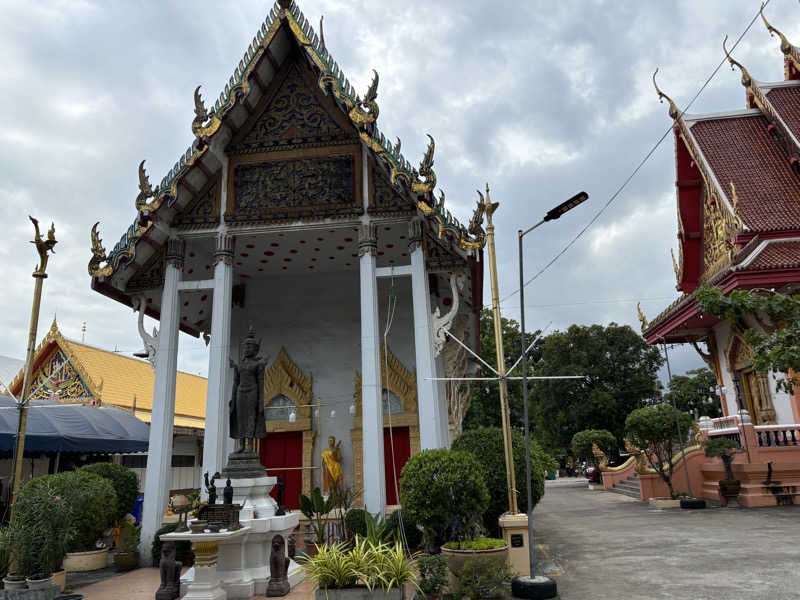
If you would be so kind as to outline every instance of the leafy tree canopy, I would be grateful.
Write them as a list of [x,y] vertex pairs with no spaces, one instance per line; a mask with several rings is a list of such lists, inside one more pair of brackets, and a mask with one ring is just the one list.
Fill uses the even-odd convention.
[[[463,422],[463,430],[468,430],[483,427],[501,427],[499,392],[499,385],[494,382],[482,382],[474,387],[472,400]],[[503,346],[506,369],[510,369],[521,355],[521,339],[519,322],[501,317],[501,323],[503,334]],[[496,350],[492,310],[482,309],[480,321],[480,357],[490,365],[496,366]],[[523,428],[522,390],[520,382],[508,381],[508,388],[512,427]],[[539,345],[541,340],[537,340],[527,355],[530,375],[531,365],[540,358]],[[530,345],[539,332],[526,333],[526,345]],[[511,375],[521,375],[521,370],[518,365]],[[494,374],[484,367],[484,376],[490,376]]]
[[[720,288],[703,286],[698,291],[696,297],[701,308],[704,313],[730,322],[743,330],[745,341],[754,349],[753,368],[758,371],[771,371],[784,374],[800,372],[800,296],[759,289],[751,290],[735,290],[726,296]],[[796,375],[787,380],[779,379],[778,386],[791,394],[793,386],[800,384]]]
[[613,434],[606,430],[584,430],[575,434],[572,439],[572,449],[576,458],[588,460],[597,467],[597,461],[593,451],[593,445],[597,444],[598,448],[604,452],[607,456],[612,454],[617,445],[617,441]]
[[574,433],[587,429],[605,429],[613,434],[618,444],[622,444],[626,417],[633,410],[658,397],[660,392],[657,372],[664,360],[657,348],[647,345],[643,338],[630,327],[612,323],[608,326],[596,325],[585,326],[571,325],[568,330],[554,332],[543,339],[540,347],[541,359],[535,367],[535,374],[542,376],[565,375],[584,375],[586,379],[570,380],[536,381],[533,387],[534,411],[537,437],[546,449],[569,448]]
[[707,416],[711,418],[722,417],[721,401],[715,396],[713,391],[717,384],[716,377],[712,371],[706,368],[701,368],[688,371],[686,375],[673,375],[668,385],[669,390],[663,398],[670,403],[674,398],[676,407],[680,410],[694,414],[696,410],[698,416]]

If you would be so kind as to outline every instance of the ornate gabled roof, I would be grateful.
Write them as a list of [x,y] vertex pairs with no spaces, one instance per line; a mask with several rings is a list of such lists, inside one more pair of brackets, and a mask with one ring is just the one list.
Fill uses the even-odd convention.
[[210,144],[226,119],[249,92],[255,69],[284,24],[316,69],[319,91],[334,98],[356,129],[360,138],[387,170],[391,185],[414,198],[419,210],[429,217],[441,240],[446,237],[463,250],[472,251],[484,246],[486,236],[480,227],[464,227],[444,207],[443,194],[438,202],[432,194],[437,181],[433,167],[435,143],[432,137],[418,170],[402,155],[400,140],[392,144],[375,124],[379,111],[376,100],[379,77],[376,73],[363,99],[359,96],[325,46],[324,36],[317,34],[294,1],[281,0],[276,2],[245,52],[233,74],[210,110],[205,107],[198,87],[194,94],[195,116],[191,126],[196,138],[156,188],[152,187],[144,170],[144,164],[140,165],[140,193],[136,200],[137,218],[110,252],[106,253],[96,227],[92,231],[92,258],[89,264],[90,276],[107,277],[135,260],[137,243],[153,228],[153,216],[165,207],[174,208],[179,185],[190,170],[208,150]]
[[785,81],[800,79],[800,50],[794,45],[779,31],[770,24],[764,15],[762,6],[760,13],[763,21],[770,35],[778,35],[781,41],[781,50],[784,55]]
[[[150,421],[154,380],[153,369],[148,362],[98,348],[63,337],[55,320],[35,351],[31,393],[34,398],[53,398],[66,403],[78,403],[111,406],[132,410],[135,402],[136,416],[146,422]],[[177,375],[174,425],[196,428],[204,428],[207,379],[179,371]],[[20,395],[24,376],[24,367],[9,385],[9,390],[16,396]]]

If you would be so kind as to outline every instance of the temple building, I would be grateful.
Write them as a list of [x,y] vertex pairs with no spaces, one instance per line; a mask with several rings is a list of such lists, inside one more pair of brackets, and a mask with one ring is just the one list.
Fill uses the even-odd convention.
[[[744,408],[756,426],[800,423],[800,398],[780,390],[776,383],[784,375],[754,371],[752,364],[753,349],[746,343],[741,332],[728,323],[702,314],[694,295],[701,283],[720,287],[725,293],[756,288],[793,291],[800,279],[800,50],[763,18],[769,33],[780,38],[785,81],[763,82],[755,80],[745,67],[725,51],[730,64],[740,72],[745,92],[744,108],[706,115],[682,115],[674,102],[656,87],[660,98],[667,100],[674,123],[678,225],[678,251],[673,260],[680,297],[649,323],[640,311],[643,334],[648,343],[692,343],[716,375],[724,415],[735,415]],[[760,328],[759,319],[751,314],[746,321],[753,327]],[[703,351],[697,344],[704,343],[708,351]]]
[[[99,348],[63,337],[55,319],[34,352],[30,399],[49,400],[67,404],[79,404],[123,409],[148,424],[152,420],[154,375],[152,366],[146,361]],[[168,484],[170,492],[194,490],[200,486],[201,475],[200,471],[205,412],[206,378],[178,371],[176,379],[176,406],[172,420],[173,427],[171,469]],[[143,454],[118,455],[113,459],[137,471],[143,489],[147,456]],[[17,398],[23,387],[24,367],[20,367],[14,379],[8,384],[10,392]],[[61,457],[60,469],[81,465],[85,461],[97,460],[87,456]],[[51,466],[46,458],[39,458],[32,464],[30,472],[34,475],[46,474]],[[10,460],[0,461],[0,478],[11,474]]]
[[194,96],[193,142],[157,186],[151,186],[143,162],[139,167],[139,191],[130,194],[136,212],[132,224],[108,253],[102,245],[97,224],[92,231],[91,283],[93,290],[160,320],[158,335],[144,339],[155,367],[150,447],[146,476],[143,539],[151,537],[166,504],[166,482],[177,404],[176,383],[179,331],[208,340],[209,362],[202,472],[222,471],[230,448],[228,410],[232,386],[231,360],[237,360],[241,341],[252,329],[267,365],[264,374],[264,411],[268,434],[259,447],[262,464],[270,475],[283,475],[286,507],[297,507],[299,493],[324,485],[321,454],[335,447],[344,483],[373,514],[397,502],[396,480],[406,459],[422,449],[445,447],[460,429],[469,389],[442,378],[463,375],[474,369],[461,344],[477,350],[482,292],[483,204],[479,204],[468,227],[459,223],[445,207],[444,192],[435,197],[434,141],[431,137],[417,169],[402,155],[400,139],[393,143],[377,128],[379,76],[363,83],[364,95],[357,93],[327,49],[322,31],[316,33],[295,3],[282,0],[273,6],[213,107],[205,105],[198,86]]

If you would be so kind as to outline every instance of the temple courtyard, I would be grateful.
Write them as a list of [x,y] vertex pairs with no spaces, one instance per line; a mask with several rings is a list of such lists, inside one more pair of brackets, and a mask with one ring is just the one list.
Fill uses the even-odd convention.
[[[800,535],[800,506],[751,509],[713,507],[698,511],[653,509],[646,503],[606,491],[590,491],[582,479],[563,479],[547,483],[547,492],[535,512],[537,571],[557,578],[560,599],[603,599],[650,600],[688,598],[707,600],[750,600],[754,598],[794,599],[800,583],[800,573],[787,567],[800,559],[797,540]],[[119,597],[119,589],[125,589],[127,600],[150,600],[158,583],[158,569],[141,569],[75,590],[87,600],[113,600]],[[313,598],[311,582],[305,581],[287,596],[293,600]]]

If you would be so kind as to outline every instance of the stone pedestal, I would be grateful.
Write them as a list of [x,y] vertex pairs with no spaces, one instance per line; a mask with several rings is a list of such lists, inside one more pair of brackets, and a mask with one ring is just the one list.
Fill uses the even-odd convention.
[[[299,522],[299,513],[291,513],[281,516],[274,516],[278,506],[268,494],[277,482],[277,477],[260,476],[251,478],[231,479],[231,485],[234,490],[233,503],[242,505],[240,522],[246,535],[220,541],[216,569],[216,573],[222,588],[226,593],[228,599],[249,599],[254,596],[265,596],[270,576],[269,562],[273,535],[281,534],[286,541]],[[181,596],[187,598],[195,598],[188,596],[197,577],[196,569],[192,568],[181,577]],[[301,581],[303,576],[299,566],[292,560],[288,572],[289,583],[292,588]],[[211,534],[177,534],[183,539],[193,540],[195,536]]]
[[523,513],[516,514],[506,514],[501,516],[499,520],[499,524],[502,531],[503,538],[508,545],[508,564],[511,571],[516,573],[525,574],[529,573],[530,568],[529,553],[529,547],[528,522],[527,515]]
[[161,536],[162,541],[170,540],[175,541],[187,540],[191,541],[195,555],[195,566],[191,569],[192,577],[191,581],[184,582],[184,578],[181,579],[181,596],[187,600],[223,600],[234,597],[229,595],[221,583],[218,560],[224,547],[227,554],[230,548],[241,548],[250,531],[247,526],[237,530],[214,533],[195,533],[187,532],[166,534]]

